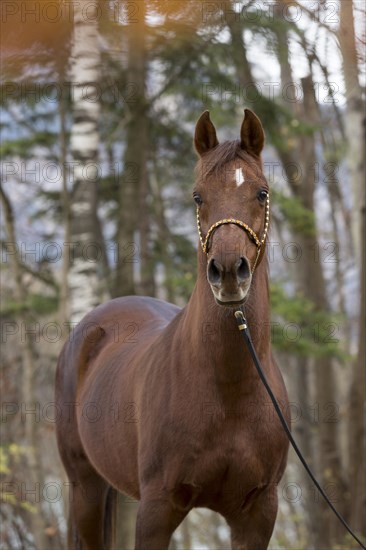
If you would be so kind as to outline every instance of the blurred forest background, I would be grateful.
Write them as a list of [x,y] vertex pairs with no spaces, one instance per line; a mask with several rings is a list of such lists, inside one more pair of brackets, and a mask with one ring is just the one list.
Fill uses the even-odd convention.
[[[54,373],[58,354],[71,328],[87,311],[108,298],[131,294],[156,296],[184,306],[195,283],[197,239],[192,191],[195,156],[192,146],[194,124],[203,110],[209,109],[221,140],[238,138],[244,107],[250,107],[261,119],[266,132],[265,173],[272,191],[272,227],[268,249],[271,273],[272,335],[275,352],[289,391],[294,433],[303,452],[335,504],[356,531],[365,536],[366,469],[365,414],[365,193],[364,174],[365,119],[364,92],[365,3],[357,0],[256,0],[203,2],[199,0],[74,0],[2,1],[1,164],[2,343],[1,526],[0,549],[64,549],[69,491],[55,443]],[[339,549],[356,547],[318,494],[292,452],[280,492],[280,510],[271,549]],[[229,533],[222,519],[204,509],[192,512],[175,534],[172,549],[229,549]],[[135,503],[120,497],[119,548],[132,549]]]

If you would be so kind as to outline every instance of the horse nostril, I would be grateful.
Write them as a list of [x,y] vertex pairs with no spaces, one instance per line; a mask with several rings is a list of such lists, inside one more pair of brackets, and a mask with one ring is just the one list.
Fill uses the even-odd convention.
[[237,278],[239,282],[243,282],[249,278],[251,274],[251,273],[248,261],[244,258],[242,256],[239,261],[237,268]]
[[217,285],[221,283],[221,275],[222,269],[220,264],[218,263],[212,258],[209,263],[207,270],[207,275],[209,283],[213,285]]

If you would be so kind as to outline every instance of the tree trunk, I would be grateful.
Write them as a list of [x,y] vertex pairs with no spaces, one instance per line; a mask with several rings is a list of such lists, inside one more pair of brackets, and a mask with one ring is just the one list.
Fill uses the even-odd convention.
[[[52,540],[47,537],[45,532],[46,524],[42,508],[42,501],[29,499],[28,494],[37,493],[37,487],[43,487],[44,481],[42,463],[39,448],[38,423],[32,413],[26,415],[23,435],[27,449],[27,468],[25,482],[26,492],[26,502],[33,504],[36,508],[35,512],[30,512],[29,517],[32,534],[36,548],[53,548]],[[35,321],[26,306],[28,296],[23,281],[23,270],[21,258],[17,249],[12,205],[0,182],[0,196],[4,211],[5,229],[8,241],[13,244],[14,253],[10,255],[11,267],[14,279],[14,299],[18,306],[20,312],[17,316],[17,320],[19,331],[21,326],[29,328],[33,326]],[[20,388],[19,400],[28,411],[34,410],[38,402],[35,391],[34,377],[36,368],[34,342],[31,335],[26,334],[25,338],[20,338],[22,365],[22,376]]]
[[[71,239],[71,214],[70,193],[67,184],[67,146],[66,123],[66,118],[65,99],[62,93],[59,103],[60,133],[60,162],[62,169],[62,205],[64,228],[64,242],[69,243]],[[69,290],[68,281],[70,265],[70,256],[64,247],[64,253],[62,259],[62,265],[60,291],[59,316],[62,329],[62,333],[66,335],[66,324],[69,319]],[[63,90],[63,80],[61,84]]]
[[[118,233],[119,256],[116,274],[115,296],[133,294],[137,292],[151,295],[155,292],[152,265],[150,257],[148,196],[149,190],[147,162],[149,145],[148,136],[148,118],[146,94],[146,83],[147,73],[146,64],[145,23],[146,7],[144,2],[139,2],[136,22],[130,24],[127,30],[128,34],[128,80],[133,92],[133,100],[125,107],[129,110],[126,134],[126,147],[124,155],[124,167],[120,189]],[[139,273],[139,282],[135,281],[134,271]],[[138,261],[140,269],[135,269]]]
[[[325,356],[316,360],[315,372],[315,389],[316,403],[319,408],[318,429],[319,442],[318,446],[318,456],[313,458],[314,463],[316,458],[322,483],[337,500],[337,505],[341,512],[345,512],[342,496],[346,490],[342,472],[342,462],[340,454],[339,429],[338,422],[326,422],[326,412],[332,404],[336,406],[335,398],[337,394],[335,373],[332,358]],[[311,212],[315,212],[314,203],[315,180],[312,168],[316,161],[314,136],[305,136],[300,139],[298,149],[289,153],[279,152],[289,184],[294,195],[301,199],[303,205]],[[315,224],[313,230],[306,234],[296,234],[302,253],[301,263],[299,267],[299,288],[312,303],[316,305],[317,311],[330,311],[321,257],[317,259],[316,254],[320,247],[317,237]],[[319,497],[316,508],[311,498],[307,508],[311,518],[314,548],[330,546],[332,540],[343,540],[344,532],[339,523],[324,501]],[[302,80],[304,99],[302,115],[304,119],[316,123],[316,109],[313,84],[311,74]],[[293,166],[300,166],[302,175],[301,179],[294,177]],[[322,521],[314,517],[314,513],[311,508],[316,510],[320,508]],[[321,530],[315,527],[321,524]]]
[[[73,120],[71,132],[71,147],[74,164],[74,187],[71,208],[71,248],[72,258],[68,278],[70,293],[70,319],[72,323],[79,322],[84,315],[99,303],[98,274],[98,260],[100,254],[95,233],[95,218],[97,214],[97,181],[99,170],[97,165],[99,140],[98,127],[100,112],[98,97],[100,74],[100,51],[98,41],[97,4],[91,5],[88,0],[75,2],[74,11],[74,37],[71,56],[72,60]],[[88,5],[88,19],[83,15]]]
[[156,163],[154,163],[150,179],[151,188],[153,196],[154,211],[154,215],[157,222],[158,238],[159,252],[158,250],[159,259],[163,264],[165,273],[164,274],[163,288],[164,290],[164,299],[171,303],[175,303],[175,290],[173,282],[174,272],[174,268],[172,260],[169,254],[169,246],[171,239],[171,234],[166,219],[166,215],[164,202],[158,178]]
[[366,403],[365,398],[366,376],[365,365],[366,349],[365,344],[366,308],[366,296],[365,281],[366,277],[365,254],[365,155],[365,104],[362,98],[362,91],[360,86],[354,23],[353,1],[340,2],[340,20],[339,39],[343,62],[343,71],[345,80],[347,101],[346,108],[346,114],[347,158],[351,181],[352,203],[352,226],[356,257],[359,265],[361,288],[359,335],[358,342],[358,354],[352,369],[352,380],[349,399],[349,458],[350,484],[349,499],[353,527],[361,533],[366,536],[366,520],[365,516],[366,494],[366,479],[365,468],[359,466],[365,464],[366,458]]
[[351,515],[353,528],[366,537],[366,519],[365,515],[366,501],[366,471],[365,467],[366,457],[366,420],[366,396],[365,392],[366,384],[366,370],[365,366],[366,350],[366,340],[365,336],[366,320],[366,243],[364,242],[366,231],[366,210],[364,206],[361,218],[362,222],[361,226],[363,243],[362,252],[361,277],[361,292],[359,324],[358,354],[353,369],[353,378],[350,392],[349,429],[349,437],[350,497]]
[[[316,360],[315,373],[315,389],[316,403],[319,408],[318,429],[319,441],[317,457],[313,456],[309,461],[318,463],[322,483],[337,500],[337,505],[344,514],[345,510],[342,496],[346,490],[342,472],[338,422],[326,422],[326,410],[333,405],[337,394],[335,373],[332,358],[325,356]],[[315,135],[299,137],[298,142],[292,149],[278,151],[293,195],[299,198],[304,206],[311,212],[315,212],[314,198],[315,188],[315,180],[313,168],[316,164]],[[311,301],[319,311],[330,311],[322,263],[315,255],[320,246],[317,237],[316,225],[306,234],[296,234],[302,255],[299,267],[299,288]],[[344,532],[336,519],[323,500],[317,495],[318,504],[314,507],[314,499],[308,499],[307,506],[311,528],[309,535],[315,548],[330,546],[332,541],[343,540]],[[311,74],[302,79],[303,97],[303,104],[290,104],[294,111],[294,116],[316,125],[318,116],[313,80]],[[289,78],[289,82],[282,82],[282,86],[292,84],[292,73],[289,61],[287,38],[286,34],[277,37],[283,50],[283,58],[281,64],[282,77]],[[310,362],[302,366],[302,373],[305,374],[304,369],[310,369]],[[307,422],[306,437],[310,437],[310,426]],[[311,405],[309,388],[307,392],[308,407]],[[320,507],[322,521],[319,522],[318,506]],[[301,442],[307,448],[308,446],[302,437]],[[300,168],[300,178],[297,176]],[[306,376],[303,381],[308,381]],[[321,525],[321,530],[316,526]]]
[[345,2],[340,2],[340,26],[338,34],[343,61],[343,72],[345,81],[347,102],[345,124],[348,149],[347,154],[350,176],[353,207],[352,212],[352,227],[357,261],[360,267],[362,255],[361,224],[362,211],[365,205],[365,121],[366,116],[365,105],[362,96],[362,91],[359,81],[359,74],[355,36],[353,8],[353,2],[350,0]]

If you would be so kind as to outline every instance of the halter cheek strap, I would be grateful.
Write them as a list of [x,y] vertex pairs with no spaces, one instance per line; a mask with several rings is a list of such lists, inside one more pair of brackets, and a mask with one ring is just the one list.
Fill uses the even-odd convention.
[[222,219],[212,224],[207,232],[205,237],[203,237],[199,215],[199,208],[197,208],[196,215],[198,232],[203,252],[206,254],[208,253],[208,246],[210,237],[212,236],[214,232],[219,226],[227,224],[234,224],[240,227],[249,234],[256,245],[257,249],[257,255],[252,270],[253,274],[262,248],[266,240],[269,223],[269,195],[266,200],[265,215],[265,224],[262,238],[259,238],[252,228],[240,220],[233,218],[228,218]]

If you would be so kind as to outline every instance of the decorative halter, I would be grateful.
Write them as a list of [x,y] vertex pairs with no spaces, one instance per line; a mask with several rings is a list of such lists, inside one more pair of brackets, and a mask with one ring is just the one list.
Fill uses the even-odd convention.
[[196,213],[198,233],[203,252],[208,255],[208,246],[210,237],[212,236],[214,232],[219,226],[227,224],[233,224],[237,225],[247,232],[257,246],[257,255],[252,270],[251,269],[253,275],[263,245],[264,245],[267,235],[269,223],[269,195],[268,195],[265,208],[265,225],[262,238],[259,238],[252,228],[251,228],[245,223],[238,219],[230,218],[222,219],[212,224],[204,238],[203,238],[199,215],[199,208],[197,207]]

